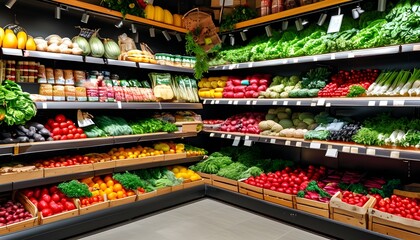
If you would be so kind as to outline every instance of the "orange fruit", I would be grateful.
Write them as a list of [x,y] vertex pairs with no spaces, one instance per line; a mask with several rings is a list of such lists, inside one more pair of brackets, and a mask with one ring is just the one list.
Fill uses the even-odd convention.
[[128,196],[132,196],[136,194],[132,191],[129,191],[125,194]]
[[101,193],[97,190],[93,191],[92,192],[92,196],[97,196]]
[[124,193],[122,191],[118,191],[117,193],[117,197],[118,199],[123,198]]
[[109,187],[113,187],[114,185],[114,181],[112,180],[110,180],[106,182],[106,185]]
[[117,193],[113,192],[112,192],[107,195],[108,199],[109,200],[113,200],[117,199]]
[[113,191],[116,192],[123,190],[122,189],[122,185],[118,183],[113,186]]
[[91,180],[96,183],[99,179],[100,180],[102,179],[98,176],[95,177]]
[[95,183],[100,184],[105,182],[101,179],[100,179],[95,182]]
[[107,189],[107,184],[103,183],[100,184],[100,189],[104,191]]
[[113,189],[111,188],[107,188],[104,192],[105,194],[109,194],[113,192]]
[[113,180],[111,175],[106,175],[104,178],[104,182],[108,182],[109,180]]

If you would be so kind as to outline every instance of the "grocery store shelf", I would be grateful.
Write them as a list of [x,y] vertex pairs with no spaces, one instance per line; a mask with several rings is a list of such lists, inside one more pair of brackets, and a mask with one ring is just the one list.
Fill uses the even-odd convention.
[[420,106],[420,97],[371,97],[349,98],[344,97],[340,98],[295,98],[273,99],[257,99],[253,98],[245,99],[231,99],[227,98],[217,99],[203,99],[203,105],[242,105],[265,106],[299,106],[322,107],[341,107],[345,106],[362,107],[410,107],[416,107]]
[[[73,0],[53,0],[53,2],[59,3],[77,8],[86,10],[91,12],[118,18],[123,18],[121,13],[117,11],[111,10],[107,8],[100,6],[81,1]],[[159,22],[140,17],[135,16],[127,14],[125,17],[125,20],[129,20],[138,23],[153,26],[160,28],[174,31],[182,33],[186,33],[187,29],[163,23],[164,22]]]
[[193,137],[198,135],[194,132],[190,133],[177,132],[173,133],[160,132],[162,133],[156,133],[133,135],[129,135],[110,137],[95,138],[79,139],[75,140],[53,141],[15,144],[6,146],[13,150],[13,155],[19,155],[43,152],[55,151],[72,149],[87,148],[109,145],[140,142],[158,140],[174,139],[188,137]]
[[136,62],[128,61],[124,61],[109,59],[104,59],[105,64],[115,66],[121,66],[125,67],[138,68],[138,64]]
[[145,169],[150,168],[167,166],[183,164],[189,163],[193,163],[201,161],[203,158],[203,156],[198,156],[194,157],[191,157],[169,160],[154,162],[146,162],[139,164],[128,166],[120,167],[116,167],[113,172],[120,172],[136,170],[141,169]]
[[79,55],[68,54],[54,53],[50,52],[34,51],[26,50],[22,52],[24,57],[40,58],[54,60],[69,61],[78,62],[82,62],[84,61],[83,56]]
[[330,236],[334,239],[359,240],[362,239],[377,240],[392,239],[396,240],[396,238],[346,224],[327,218],[322,217],[291,208],[285,207],[262,200],[244,195],[239,193],[226,190],[214,186],[206,185],[206,196],[215,199],[235,205],[272,218],[280,221],[284,221],[294,225]]
[[410,149],[390,148],[370,146],[366,146],[352,143],[338,142],[318,141],[316,140],[310,141],[302,139],[279,137],[273,137],[261,135],[247,134],[227,132],[204,130],[203,132],[208,134],[212,137],[218,138],[231,139],[236,142],[249,140],[247,141],[273,144],[277,145],[295,147],[327,151],[325,156],[337,158],[338,153],[345,153],[363,155],[386,158],[407,160],[420,161],[420,150],[416,149]]
[[341,4],[350,2],[353,0],[325,0],[316,3],[310,4],[295,8],[268,15],[253,19],[241,22],[236,24],[235,27],[236,30],[251,27],[260,25],[267,24],[274,21],[279,20],[290,17],[321,10],[328,7],[337,6]]
[[15,144],[4,144],[0,145],[0,156],[4,156],[13,155],[13,151],[14,151]]
[[11,56],[23,56],[23,51],[19,49],[2,48],[1,47],[1,51],[2,55]]
[[414,43],[412,44],[407,44],[401,45],[401,52],[415,52],[420,51],[420,43]]
[[106,209],[62,220],[12,233],[7,235],[2,235],[4,239],[47,240],[67,239],[71,237],[119,223],[150,214],[172,207],[176,206],[205,197],[205,185],[198,186],[177,191],[147,199],[115,207],[111,207]]
[[193,73],[194,71],[193,69],[180,67],[164,65],[155,64],[143,63],[138,63],[139,68],[142,69],[158,70],[163,71],[184,72],[182,73]]
[[[42,110],[51,109],[155,109],[159,110],[168,109],[202,109],[203,107],[201,103],[172,103],[150,102],[67,102],[49,101],[47,102],[36,102],[37,109],[44,109]],[[1,155],[1,149],[0,152]]]
[[[210,71],[230,70],[241,69],[253,68],[260,67],[268,67],[286,65],[304,63],[318,62],[323,61],[332,61],[337,60],[359,58],[363,57],[376,56],[378,57],[383,55],[396,54],[401,53],[401,49],[406,45],[394,45],[396,46],[391,46],[375,48],[358,50],[347,51],[332,53],[318,55],[289,58],[278,59],[270,60],[255,62],[247,62],[243,63],[222,65],[218,66],[210,67]],[[413,47],[410,48],[413,49]]]

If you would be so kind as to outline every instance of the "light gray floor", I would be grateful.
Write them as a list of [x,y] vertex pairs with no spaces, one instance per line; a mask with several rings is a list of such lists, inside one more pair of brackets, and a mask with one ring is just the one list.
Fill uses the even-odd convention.
[[328,239],[296,228],[234,207],[220,202],[208,199],[202,200],[185,205],[145,218],[121,225],[99,231],[90,235],[83,236],[72,239],[89,240],[179,240],[267,240],[321,240]]

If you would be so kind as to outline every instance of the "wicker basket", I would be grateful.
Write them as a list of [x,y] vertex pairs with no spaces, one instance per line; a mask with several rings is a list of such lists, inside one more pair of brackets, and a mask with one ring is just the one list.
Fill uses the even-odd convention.
[[215,47],[221,44],[221,41],[217,33],[216,27],[212,19],[211,15],[204,12],[200,12],[198,8],[194,8],[188,12],[183,16],[183,21],[184,27],[188,30],[193,33],[195,42],[198,44],[207,52],[211,50]]

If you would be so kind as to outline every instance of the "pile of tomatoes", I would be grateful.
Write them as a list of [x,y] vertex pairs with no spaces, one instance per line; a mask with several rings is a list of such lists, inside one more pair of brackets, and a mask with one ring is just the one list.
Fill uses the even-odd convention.
[[93,159],[92,161],[88,156],[75,155],[77,156],[75,156],[54,157],[49,159],[44,160],[40,160],[35,162],[35,166],[39,168],[48,168],[61,167],[77,165],[94,163]]
[[99,203],[104,202],[104,197],[100,195],[99,195],[97,196],[96,196],[80,198],[80,203],[82,208]]
[[363,207],[365,204],[369,199],[370,198],[362,194],[354,193],[349,191],[345,191],[342,193],[342,197],[341,201],[349,204],[354,205],[361,207]]
[[401,217],[418,220],[420,221],[420,203],[419,199],[414,199],[400,196],[396,195],[392,195],[390,198],[382,198],[380,195],[376,194],[372,196],[374,196],[377,200],[376,204],[375,204],[374,208],[380,211],[389,213]]
[[87,137],[82,128],[77,128],[73,121],[68,119],[62,114],[57,114],[54,119],[49,119],[45,125],[45,128],[51,132],[54,140],[61,140],[80,139],[87,138]]

